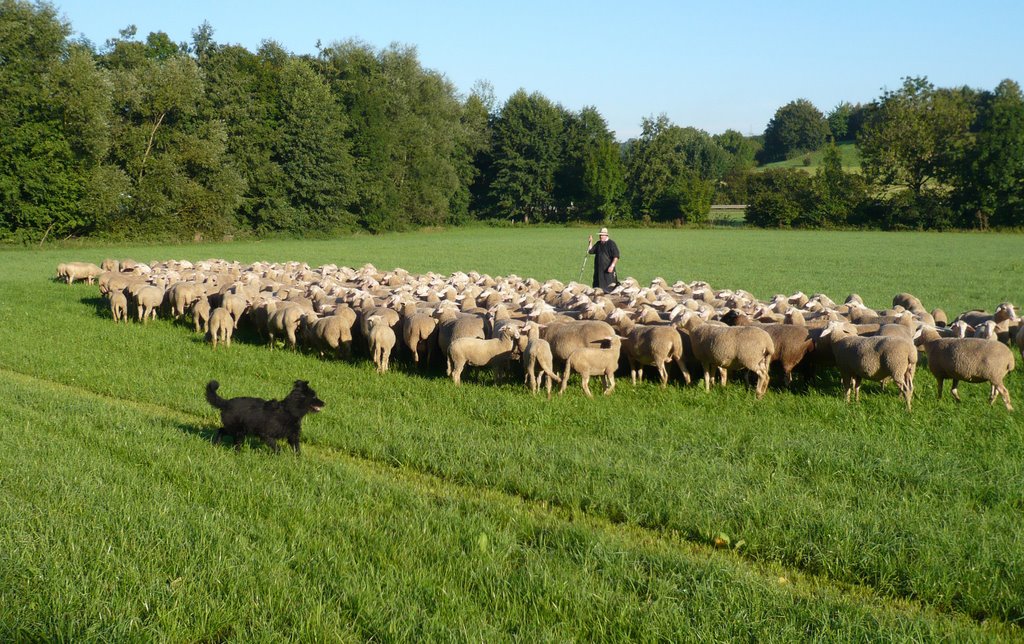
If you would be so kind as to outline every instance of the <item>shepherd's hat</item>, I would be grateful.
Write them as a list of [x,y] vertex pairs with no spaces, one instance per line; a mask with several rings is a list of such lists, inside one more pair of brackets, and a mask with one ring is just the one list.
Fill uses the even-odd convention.
[[600,230],[599,235],[608,235],[608,230],[606,227],[602,227]]

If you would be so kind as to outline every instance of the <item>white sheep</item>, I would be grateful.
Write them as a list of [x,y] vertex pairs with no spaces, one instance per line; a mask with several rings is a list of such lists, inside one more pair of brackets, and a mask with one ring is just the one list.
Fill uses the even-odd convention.
[[390,355],[397,341],[394,331],[383,315],[372,315],[366,318],[367,332],[367,339],[372,359],[379,373],[388,372]]
[[860,337],[849,324],[841,322],[831,322],[821,334],[831,338],[832,350],[844,385],[846,401],[850,402],[851,392],[858,403],[862,379],[880,381],[890,377],[895,382],[910,412],[914,387],[913,383],[918,357],[918,353],[913,341],[898,336],[882,336]]
[[213,348],[216,349],[218,342],[222,342],[225,346],[230,347],[234,327],[232,318],[229,312],[222,307],[216,307],[210,314],[207,334],[212,343]]
[[704,368],[705,391],[710,391],[713,375],[717,370],[722,387],[727,385],[728,370],[745,369],[758,376],[755,388],[756,398],[761,399],[766,392],[769,382],[769,368],[774,349],[773,339],[764,330],[751,326],[732,327],[702,322],[686,311],[680,321],[680,325],[688,331],[694,356]]
[[563,394],[567,387],[569,379],[573,371],[581,374],[583,391],[588,398],[593,397],[589,387],[590,377],[594,375],[602,375],[605,383],[604,395],[610,395],[615,387],[614,373],[618,367],[621,348],[621,340],[618,335],[613,334],[604,338],[600,342],[609,344],[607,348],[583,347],[575,350],[566,358],[559,394]]
[[145,285],[137,290],[135,294],[139,322],[145,322],[150,319],[156,319],[156,315],[157,311],[164,299],[164,289],[160,287],[152,285]]
[[958,383],[962,381],[971,383],[990,382],[990,404],[994,403],[997,396],[1001,395],[1007,410],[1013,411],[1008,390],[1003,383],[1005,376],[1016,367],[1011,350],[1004,344],[980,338],[943,338],[934,328],[922,328],[919,334],[922,340],[928,362],[928,367],[937,380],[938,398],[941,398],[944,379],[952,379],[951,395],[959,403]]
[[551,396],[553,382],[558,382],[562,379],[553,371],[553,359],[550,344],[540,337],[541,326],[535,322],[529,322],[522,328],[526,335],[521,336],[521,360],[525,374],[525,380],[533,393],[537,393],[539,386],[537,368],[541,370],[540,377],[545,383],[548,400]]
[[113,319],[115,323],[121,321],[128,322],[128,303],[123,291],[111,291],[107,296]]
[[513,359],[514,342],[519,336],[519,328],[512,326],[505,326],[497,338],[487,340],[483,339],[468,337],[459,338],[452,341],[448,348],[447,374],[451,376],[456,385],[461,384],[461,374],[467,364],[473,366],[493,366],[496,379],[500,379],[503,367]]
[[659,374],[662,388],[667,387],[668,377],[667,364],[674,362],[680,370],[686,383],[690,383],[691,378],[684,361],[682,338],[673,326],[659,325],[637,324],[621,310],[617,310],[608,318],[615,324],[622,339],[622,345],[630,365],[632,384],[636,384],[639,375],[642,379],[643,366],[655,366]]

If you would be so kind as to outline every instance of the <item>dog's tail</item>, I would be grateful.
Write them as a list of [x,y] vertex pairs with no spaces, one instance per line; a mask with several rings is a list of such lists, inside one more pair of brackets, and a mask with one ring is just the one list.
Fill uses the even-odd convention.
[[228,401],[217,394],[217,390],[219,387],[219,383],[215,380],[211,380],[206,387],[206,398],[209,404],[218,409],[224,409]]

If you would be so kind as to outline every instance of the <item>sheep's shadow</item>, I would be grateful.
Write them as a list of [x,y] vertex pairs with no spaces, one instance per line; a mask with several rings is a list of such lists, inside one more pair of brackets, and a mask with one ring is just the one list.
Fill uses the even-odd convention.
[[84,296],[80,299],[80,303],[88,307],[91,307],[96,317],[112,319],[112,315],[110,309],[110,305],[106,299],[99,295]]

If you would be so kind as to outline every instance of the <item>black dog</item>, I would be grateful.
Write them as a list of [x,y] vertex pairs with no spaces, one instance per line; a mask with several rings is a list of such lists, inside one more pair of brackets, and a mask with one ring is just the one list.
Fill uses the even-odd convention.
[[221,411],[222,426],[212,440],[217,445],[225,434],[233,437],[235,449],[240,449],[242,440],[248,435],[257,436],[276,452],[281,452],[276,440],[284,437],[297,454],[300,450],[299,441],[301,420],[307,413],[319,411],[326,405],[309,386],[307,381],[297,380],[291,392],[281,401],[263,399],[252,397],[221,398],[217,393],[219,383],[213,379],[206,387],[206,396],[208,403]]

